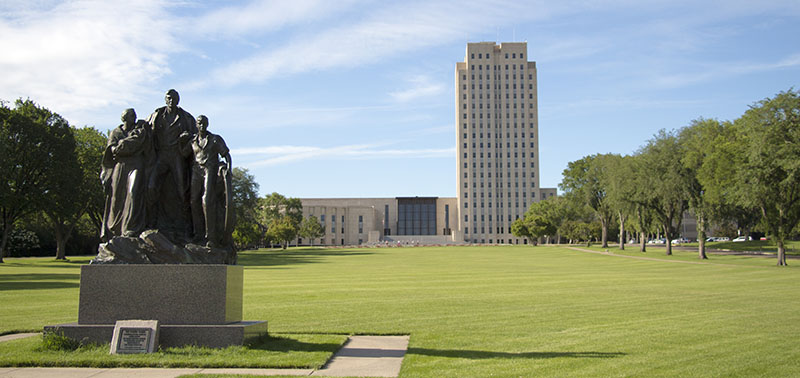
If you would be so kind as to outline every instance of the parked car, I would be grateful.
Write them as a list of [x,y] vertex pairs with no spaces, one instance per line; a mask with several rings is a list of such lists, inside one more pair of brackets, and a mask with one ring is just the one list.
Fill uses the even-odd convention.
[[730,238],[726,237],[710,237],[705,241],[710,242],[721,242],[730,241]]
[[675,245],[676,244],[684,244],[692,242],[689,239],[685,238],[678,238],[680,239],[675,239],[671,241],[671,244]]
[[662,238],[658,239],[653,239],[648,241],[647,244],[664,244],[666,243],[666,239],[665,238]]
[[751,241],[752,239],[752,237],[748,236],[740,236],[732,240],[732,242],[738,242]]

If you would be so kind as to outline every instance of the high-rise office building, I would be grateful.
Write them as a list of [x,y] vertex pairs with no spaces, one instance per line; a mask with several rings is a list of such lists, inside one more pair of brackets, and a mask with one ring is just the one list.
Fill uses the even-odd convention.
[[[556,195],[556,189],[540,188],[538,169],[538,115],[536,62],[526,60],[527,43],[506,43],[482,42],[468,44],[464,62],[456,63],[456,119],[458,166],[457,197],[338,198],[302,199],[304,216],[316,216],[326,229],[326,236],[312,242],[325,245],[344,245],[385,243],[438,244],[464,243],[525,244],[528,239],[512,236],[511,228],[512,221],[522,217],[532,202]],[[297,240],[300,244],[312,241]]]
[[507,43],[482,42],[467,44],[465,61],[456,63],[456,114],[459,215],[460,228],[466,241],[476,243],[520,243],[511,233],[511,225],[514,220],[523,217],[530,204],[545,197],[555,195],[555,189],[541,189],[539,185],[538,165],[538,120],[537,75],[535,62],[527,60],[527,43]]

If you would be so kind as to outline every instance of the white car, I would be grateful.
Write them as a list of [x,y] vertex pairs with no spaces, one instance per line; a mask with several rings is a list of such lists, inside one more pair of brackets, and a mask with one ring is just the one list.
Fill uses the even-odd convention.
[[726,237],[710,237],[705,241],[710,242],[721,242],[730,241],[730,238]]
[[752,239],[752,237],[746,236],[740,236],[732,240],[732,242],[738,242],[751,241]]

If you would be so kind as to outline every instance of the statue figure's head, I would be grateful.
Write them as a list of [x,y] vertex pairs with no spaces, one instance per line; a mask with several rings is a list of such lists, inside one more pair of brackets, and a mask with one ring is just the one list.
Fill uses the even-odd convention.
[[169,89],[166,93],[165,98],[165,102],[167,106],[170,110],[174,109],[178,104],[180,100],[180,97],[178,93],[175,89]]
[[127,126],[134,125],[136,120],[136,114],[134,109],[132,108],[128,108],[123,111],[121,115],[121,121]]
[[208,118],[204,115],[199,115],[196,119],[197,126],[198,130],[202,133],[204,133],[207,131],[208,123]]

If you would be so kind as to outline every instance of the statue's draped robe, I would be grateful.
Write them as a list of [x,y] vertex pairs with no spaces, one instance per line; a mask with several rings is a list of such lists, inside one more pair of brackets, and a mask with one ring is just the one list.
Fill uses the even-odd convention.
[[[145,151],[148,141],[147,130],[140,125],[129,132],[124,130],[121,126],[114,129],[110,134],[103,161],[103,177],[106,188],[107,197],[103,221],[102,239],[107,240],[112,236],[137,236],[145,227],[145,202],[144,198],[146,186],[145,165]],[[111,152],[111,147],[116,147],[116,155]]]

